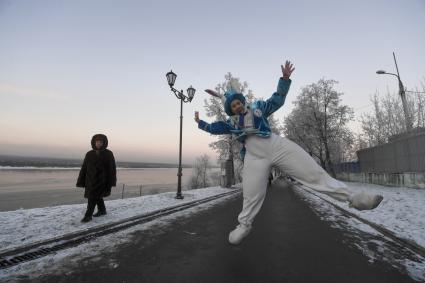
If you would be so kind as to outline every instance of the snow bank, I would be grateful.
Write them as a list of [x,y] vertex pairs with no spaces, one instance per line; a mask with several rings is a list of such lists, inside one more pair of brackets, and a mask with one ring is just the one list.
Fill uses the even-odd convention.
[[322,197],[344,209],[358,216],[371,222],[382,226],[393,232],[399,237],[413,241],[425,248],[425,190],[415,189],[403,187],[391,187],[371,184],[346,182],[351,192],[358,192],[362,191],[375,194],[380,194],[385,197],[379,206],[373,210],[361,211],[349,207],[347,203],[340,202],[328,196],[320,194]]
[[[424,192],[419,190],[402,188],[398,188],[358,183],[346,183],[352,192],[364,191],[383,194],[384,200],[378,207],[371,211],[359,211],[348,207],[347,203],[337,201],[325,195],[301,186],[294,186],[294,191],[311,206],[314,212],[322,219],[330,223],[331,227],[340,230],[344,235],[346,244],[360,250],[369,260],[372,263],[376,261],[385,261],[395,268],[407,273],[411,277],[420,282],[425,282],[425,258],[382,234],[368,225],[353,217],[343,214],[330,203],[340,208],[356,215],[361,218],[382,226],[403,238],[423,242],[423,236],[419,232],[424,229],[423,220],[423,211]],[[331,203],[323,200],[326,199]]]
[[[212,207],[233,197],[233,195],[217,199],[162,217],[155,219],[152,221],[134,226],[124,230],[97,238],[95,241],[90,241],[77,246],[55,252],[46,256],[5,269],[0,271],[0,282],[20,282],[25,281],[32,282],[34,281],[41,282],[45,281],[43,276],[55,276],[62,277],[72,273],[93,262],[97,262],[102,258],[108,257],[107,268],[116,268],[121,264],[115,259],[115,255],[119,250],[120,246],[125,243],[134,243],[133,233],[143,231],[153,237],[158,234],[164,233],[177,219],[180,221],[184,218],[189,218],[194,214]],[[138,205],[138,208],[130,209],[138,213],[145,213],[150,211],[149,207],[155,210],[220,194],[231,191],[230,189],[212,188],[201,189],[184,192],[185,199],[183,201],[174,199],[176,193],[166,193],[154,196],[145,196],[133,199],[129,204],[130,199],[109,201],[106,204],[111,212],[109,216],[96,219],[96,225],[100,225],[112,221],[112,210],[123,215],[128,215],[133,216],[130,211],[125,212],[124,209],[132,204]],[[74,215],[79,219],[74,219],[77,227],[69,230],[75,231],[88,228],[95,223],[83,224],[78,223],[83,211],[79,211]],[[78,209],[84,209],[83,205],[63,205],[65,206],[55,207],[64,213]],[[54,217],[48,208],[44,208],[46,211],[45,217],[50,216],[56,223],[61,221],[60,217],[64,217],[67,222],[71,217],[61,215]],[[42,209],[32,209],[25,211],[30,215]],[[44,232],[44,236],[50,236],[47,231],[51,228],[47,227]],[[21,234],[30,234],[30,231],[23,232],[23,228],[21,228]],[[182,231],[190,236],[194,235],[189,231]],[[63,208],[75,207],[74,209],[64,210]],[[161,207],[155,207],[155,203],[161,205]],[[22,225],[18,223],[17,227]],[[2,235],[6,233],[1,231]],[[62,211],[58,208],[62,207]],[[48,226],[47,221],[45,225]]]
[[230,189],[224,189],[219,187],[203,188],[184,192],[184,200],[179,200],[175,199],[175,192],[172,192],[118,200],[105,201],[108,214],[105,216],[95,218],[90,222],[84,224],[80,222],[84,214],[86,208],[86,204],[63,205],[59,206],[2,212],[0,212],[0,251],[60,236],[69,233],[80,231],[125,219],[134,216],[143,214],[157,210],[209,197],[230,191]]

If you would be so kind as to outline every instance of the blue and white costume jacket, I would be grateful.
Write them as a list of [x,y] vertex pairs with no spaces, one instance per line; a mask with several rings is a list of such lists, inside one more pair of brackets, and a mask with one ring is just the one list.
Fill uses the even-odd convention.
[[[265,101],[260,100],[246,106],[247,111],[247,115],[252,115],[246,119],[252,121],[252,127],[246,128],[239,126],[240,115],[232,115],[227,121],[218,121],[210,124],[202,120],[199,121],[198,126],[201,129],[213,135],[228,134],[234,134],[237,140],[243,143],[249,135],[256,135],[263,138],[268,138],[271,134],[271,130],[267,118],[277,110],[284,104],[286,96],[289,90],[291,83],[291,79],[285,80],[280,78],[278,83],[277,90],[270,98]],[[241,152],[242,158],[244,155],[245,149],[244,147]]]

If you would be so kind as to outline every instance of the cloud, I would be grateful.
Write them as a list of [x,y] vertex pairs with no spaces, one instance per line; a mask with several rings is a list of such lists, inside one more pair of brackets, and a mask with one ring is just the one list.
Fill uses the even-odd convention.
[[43,90],[31,88],[20,86],[9,84],[0,84],[0,94],[3,95],[11,95],[25,97],[32,97],[47,98],[60,99],[64,99],[68,98],[68,96],[56,91],[48,90]]

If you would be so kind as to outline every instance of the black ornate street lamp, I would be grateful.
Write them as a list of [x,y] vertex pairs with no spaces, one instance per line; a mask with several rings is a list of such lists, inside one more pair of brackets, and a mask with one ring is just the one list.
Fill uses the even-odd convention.
[[183,196],[181,192],[181,188],[182,166],[181,161],[182,159],[182,124],[183,118],[182,114],[183,106],[183,102],[191,102],[194,96],[196,90],[191,86],[187,89],[187,96],[184,95],[183,90],[179,91],[173,87],[177,76],[174,72],[171,71],[166,74],[167,80],[171,90],[180,101],[180,134],[179,157],[179,162],[178,175],[177,173],[178,179],[178,185],[176,198],[179,199],[183,199]]

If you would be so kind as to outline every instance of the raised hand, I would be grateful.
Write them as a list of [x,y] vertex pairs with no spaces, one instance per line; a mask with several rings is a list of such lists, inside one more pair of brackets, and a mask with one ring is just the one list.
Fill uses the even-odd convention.
[[285,66],[281,65],[282,75],[283,78],[288,80],[292,73],[295,69],[293,65],[290,61],[286,61],[285,64]]
[[194,118],[197,124],[198,122],[199,124],[199,119],[200,121],[199,116],[199,112],[197,111],[195,111],[195,118]]

